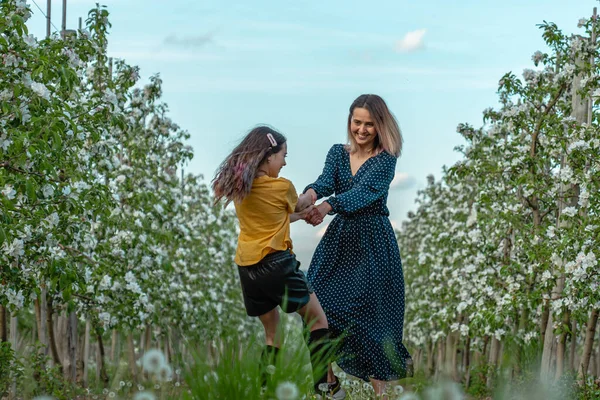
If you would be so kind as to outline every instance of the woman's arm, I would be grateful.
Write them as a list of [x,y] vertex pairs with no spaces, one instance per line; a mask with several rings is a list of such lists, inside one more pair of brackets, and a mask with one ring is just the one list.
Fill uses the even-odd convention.
[[331,212],[343,214],[347,215],[352,214],[368,206],[387,194],[391,182],[395,174],[396,158],[390,155],[386,155],[381,159],[376,161],[370,168],[360,182],[351,189],[338,195],[330,197],[326,201],[331,208]]
[[339,155],[340,151],[338,147],[342,145],[333,145],[330,149],[327,155],[324,167],[322,172],[315,182],[306,187],[303,192],[308,193],[313,197],[315,201],[320,198],[329,196],[333,194],[335,189],[335,177],[337,173],[337,167],[339,163]]

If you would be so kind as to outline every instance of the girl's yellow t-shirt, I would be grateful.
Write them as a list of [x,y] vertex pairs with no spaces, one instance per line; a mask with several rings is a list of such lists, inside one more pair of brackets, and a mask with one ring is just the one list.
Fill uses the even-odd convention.
[[250,194],[241,202],[235,204],[236,211],[240,226],[235,262],[238,266],[248,266],[256,264],[270,253],[282,250],[292,249],[292,242],[290,236],[290,214],[294,212],[298,200],[298,196],[294,186],[290,181],[284,178],[273,178],[265,175],[254,179]]

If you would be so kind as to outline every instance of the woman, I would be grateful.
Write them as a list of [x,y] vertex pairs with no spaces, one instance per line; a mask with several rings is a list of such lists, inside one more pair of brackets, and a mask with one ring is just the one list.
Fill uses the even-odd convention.
[[402,343],[404,315],[404,283],[402,265],[395,233],[388,218],[389,212],[386,205],[390,183],[394,177],[397,158],[401,154],[402,140],[398,124],[381,97],[374,95],[361,95],[351,105],[347,122],[348,145],[336,144],[329,150],[323,171],[319,178],[304,190],[314,199],[331,196],[316,207],[316,211],[305,219],[312,224],[320,223],[326,214],[336,214],[317,247],[308,271],[308,279],[325,311],[332,336],[343,338],[337,363],[346,372],[373,384],[376,394],[382,394],[387,383],[412,375],[410,354]]

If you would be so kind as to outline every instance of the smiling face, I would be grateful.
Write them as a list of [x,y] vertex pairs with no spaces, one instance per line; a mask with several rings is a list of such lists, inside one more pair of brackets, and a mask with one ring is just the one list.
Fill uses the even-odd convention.
[[356,107],[353,111],[350,120],[350,129],[351,135],[357,146],[363,149],[368,150],[373,149],[375,141],[377,137],[377,133],[369,111],[364,108]]
[[285,159],[287,155],[287,143],[283,143],[279,152],[275,153],[268,157],[266,167],[268,176],[276,179],[279,175],[281,168],[287,164]]

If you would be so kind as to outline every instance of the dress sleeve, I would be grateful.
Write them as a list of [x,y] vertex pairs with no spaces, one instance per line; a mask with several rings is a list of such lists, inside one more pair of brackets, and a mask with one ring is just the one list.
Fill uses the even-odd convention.
[[389,191],[390,184],[395,174],[396,163],[397,159],[393,156],[387,154],[375,162],[369,169],[359,183],[355,185],[352,189],[328,199],[327,202],[331,205],[332,209],[331,213],[338,213],[347,215],[352,214],[368,206],[382,197]]
[[332,195],[335,189],[335,177],[337,173],[337,166],[339,163],[339,145],[333,145],[330,149],[327,155],[324,167],[322,173],[315,182],[309,185],[304,189],[303,193],[312,188],[316,193],[318,199]]

